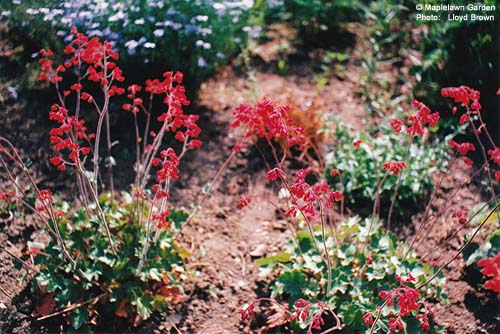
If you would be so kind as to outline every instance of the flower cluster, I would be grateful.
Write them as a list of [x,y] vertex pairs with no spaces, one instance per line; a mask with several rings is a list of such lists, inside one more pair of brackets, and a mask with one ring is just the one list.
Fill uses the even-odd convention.
[[[315,303],[302,299],[298,299],[294,304],[294,312],[290,312],[286,307],[278,303],[274,299],[264,298],[260,298],[244,308],[238,311],[241,317],[241,321],[247,321],[254,318],[254,309],[257,304],[263,301],[266,301],[272,303],[280,308],[283,312],[284,316],[282,320],[286,323],[290,323],[294,321],[301,323],[308,323],[308,327],[307,334],[312,334],[313,330],[320,331],[325,323],[322,315],[329,307],[320,301]],[[340,326],[338,322],[336,326]]]
[[251,142],[257,138],[274,139],[286,139],[287,148],[297,145],[302,145],[305,143],[303,133],[303,127],[298,127],[293,125],[293,121],[288,113],[290,108],[287,106],[277,106],[267,99],[264,99],[253,106],[245,104],[241,104],[233,110],[233,115],[235,119],[231,125],[234,128],[240,128],[243,132],[243,142],[238,145],[238,149],[242,148],[244,143]]
[[385,162],[382,167],[383,169],[393,174],[394,175],[398,175],[402,169],[403,169],[407,167],[407,165],[405,161],[388,161],[390,162]]
[[[400,286],[391,290],[384,290],[379,292],[379,296],[385,302],[384,305],[390,306],[394,306],[395,300],[399,309],[396,317],[391,316],[388,321],[390,331],[400,331],[404,330],[404,326],[403,317],[412,316],[414,312],[424,310],[415,316],[419,323],[421,331],[427,331],[430,329],[429,316],[433,316],[432,312],[425,303],[420,301],[420,294],[418,290],[409,286],[408,283],[414,282],[415,279],[410,273],[407,278],[403,278],[396,274],[396,279],[400,284]],[[373,325],[373,317],[372,313],[366,313],[363,318],[366,325]],[[378,312],[381,312],[380,307]]]
[[470,151],[474,151],[477,149],[476,148],[473,144],[468,142],[460,143],[460,144],[453,140],[450,140],[449,145],[450,143],[450,147],[456,149],[461,155],[465,155]]
[[300,169],[296,172],[296,176],[292,184],[287,187],[292,197],[292,203],[285,213],[285,216],[294,218],[299,211],[306,216],[307,219],[311,219],[318,215],[317,208],[318,204],[326,208],[330,208],[334,202],[342,201],[343,197],[343,193],[337,190],[331,191],[327,182],[318,182],[313,185],[308,184],[304,178],[313,171],[310,167],[306,169]]
[[309,322],[309,326],[306,334],[312,334],[314,330],[320,331],[325,323],[322,315],[325,309],[325,305],[319,301],[314,304],[312,302],[300,299],[294,303],[295,310],[294,317],[297,321],[302,322],[306,322],[310,316],[311,310],[313,306],[317,309],[312,312],[312,316]]
[[160,153],[161,160],[160,158],[154,158],[152,161],[152,165],[155,167],[159,167],[159,169],[156,173],[156,184],[152,188],[156,193],[155,198],[158,199],[165,198],[169,198],[168,189],[170,179],[177,180],[179,177],[179,168],[178,170],[179,158],[171,147],[166,150],[162,150]]
[[[482,107],[479,101],[480,97],[480,92],[466,86],[461,86],[457,87],[449,87],[441,89],[441,95],[444,97],[448,97],[453,99],[455,103],[459,103],[466,111],[460,116],[459,124],[463,124],[467,123],[471,125],[477,137],[485,130],[486,132],[486,136],[489,138],[492,148],[487,151],[490,158],[499,168],[500,166],[500,149],[492,140],[481,117],[480,112]],[[458,144],[450,141],[450,145],[458,150],[460,154],[464,155],[469,151],[475,151],[475,146],[469,143]],[[500,169],[494,172],[496,181],[500,181]],[[454,116],[457,112],[457,108],[453,107],[452,112]],[[467,164],[472,165],[472,161],[465,157]],[[479,122],[477,126],[473,119],[477,119]]]
[[[426,125],[432,127],[437,125],[440,118],[439,112],[433,112],[423,103],[413,98],[412,102],[412,106],[418,110],[416,113],[409,116],[407,118],[408,127],[406,128],[406,132],[411,135],[414,136],[418,135],[421,136],[424,134],[424,129]],[[398,134],[402,131],[404,123],[402,120],[396,118],[396,119],[391,120],[390,125],[394,131],[394,132]]]
[[68,159],[63,158],[62,154],[60,155],[52,156],[49,160],[52,165],[57,166],[59,170],[64,171],[67,165],[79,167],[81,157],[89,154],[92,149],[88,146],[80,146],[79,141],[84,140],[90,144],[90,140],[95,138],[95,134],[87,134],[87,128],[84,120],[79,120],[74,116],[69,116],[67,109],[57,104],[53,104],[49,113],[49,119],[57,122],[60,125],[50,130],[50,141],[53,146],[54,150],[61,153],[65,150],[70,151],[67,155]]
[[4,201],[8,204],[12,204],[15,200],[15,192],[13,191],[0,191],[0,201]]
[[[182,84],[183,76],[181,72],[174,73],[170,71],[163,73],[163,80],[155,79],[146,79],[144,91],[149,94],[150,101],[157,95],[163,97],[163,103],[167,106],[167,110],[157,117],[157,121],[163,123],[162,131],[175,133],[175,139],[184,143],[188,149],[199,149],[203,143],[197,139],[201,131],[200,127],[195,123],[199,120],[199,115],[190,115],[184,114],[183,107],[187,106],[191,103],[187,98],[185,92],[185,88]],[[132,84],[127,89],[128,93],[127,98],[131,101],[122,105],[123,110],[130,111],[135,115],[142,109],[147,115],[149,112],[145,106],[143,99],[138,96],[138,93],[142,91],[143,87],[137,84]],[[151,131],[146,134],[153,138],[153,144],[146,146],[146,153],[150,150],[155,141],[161,140],[161,136],[157,136],[157,132]],[[139,143],[148,139],[138,136],[137,141]]]
[[38,201],[39,203],[36,208],[39,212],[43,212],[43,211],[47,210],[47,208],[51,207],[52,199],[52,191],[49,189],[43,189],[39,191],[38,196]]
[[500,300],[500,252],[495,255],[491,257],[482,259],[478,261],[477,265],[482,268],[481,272],[484,276],[493,277],[485,282],[484,287],[497,293]]
[[432,126],[430,127],[436,126],[440,118],[439,113],[437,112],[432,113],[430,109],[424,103],[420,102],[413,98],[412,105],[418,109],[417,113],[408,117],[408,121],[410,125],[407,129],[407,133],[413,135],[418,135],[422,136],[424,132],[423,128],[426,125]]

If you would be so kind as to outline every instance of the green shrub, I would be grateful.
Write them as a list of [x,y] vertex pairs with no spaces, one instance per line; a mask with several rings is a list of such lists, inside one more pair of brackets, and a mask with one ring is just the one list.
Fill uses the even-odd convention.
[[[84,208],[77,210],[70,219],[61,218],[58,222],[59,229],[67,247],[75,257],[77,263],[76,268],[64,258],[59,243],[52,241],[35,257],[35,264],[40,270],[34,282],[34,293],[43,292],[55,301],[54,306],[58,309],[88,301],[96,301],[95,303],[85,304],[75,309],[68,315],[73,329],[79,332],[89,331],[91,322],[95,324],[98,314],[101,319],[107,319],[114,314],[126,318],[135,318],[137,323],[150,317],[153,313],[166,310],[169,305],[183,300],[183,288],[181,284],[183,276],[182,261],[189,253],[175,243],[175,234],[180,228],[182,222],[186,220],[188,214],[174,209],[168,217],[169,227],[157,230],[156,241],[148,247],[147,261],[139,273],[136,272],[146,237],[146,225],[138,222],[136,215],[137,210],[130,195],[123,193],[118,202],[112,201],[108,195],[101,196],[100,204],[109,222],[115,245],[119,245],[118,257],[113,255],[104,229],[100,228],[99,217],[87,217]],[[68,208],[69,203],[62,203],[62,207]],[[147,212],[143,212],[145,220]]]
[[[339,123],[334,131],[334,144],[329,148],[329,152],[326,157],[326,162],[329,167],[327,173],[330,184],[334,185],[342,182],[346,203],[360,208],[367,204],[371,205],[376,197],[377,188],[383,176],[382,165],[390,160],[401,161],[406,160],[407,168],[402,173],[395,204],[395,208],[400,210],[404,207],[410,205],[416,205],[425,194],[433,189],[432,173],[444,166],[448,140],[434,143],[430,142],[423,142],[421,138],[415,138],[412,144],[407,158],[410,139],[383,127],[376,133],[362,132],[353,134],[348,126]],[[398,183],[398,175],[389,175],[382,185],[381,192],[382,205],[390,202]],[[331,169],[336,169],[341,173],[341,177],[337,176],[329,176]]]
[[[306,230],[297,231],[295,242],[290,242],[284,247],[283,252],[267,258],[258,259],[257,263],[261,266],[263,275],[276,271],[279,275],[270,283],[271,297],[285,301],[291,305],[302,299],[312,301],[319,301],[329,306],[339,317],[344,327],[342,333],[365,333],[369,328],[362,317],[368,313],[377,314],[377,307],[382,304],[379,295],[380,291],[389,290],[400,285],[396,277],[411,275],[416,278],[416,285],[424,282],[434,271],[430,265],[420,263],[413,254],[403,259],[401,255],[401,247],[394,234],[384,231],[378,223],[373,224],[371,234],[369,228],[370,222],[357,217],[353,217],[342,223],[334,233],[330,229],[324,242],[321,229],[317,228],[313,235],[319,245],[325,243],[331,258],[331,288],[327,294],[328,271],[322,256],[315,247],[311,234]],[[444,279],[443,276],[425,289],[424,298],[446,299],[443,289]],[[418,332],[419,322],[410,316],[406,319],[406,327],[403,333]],[[310,324],[310,317],[305,321],[299,321],[294,328],[298,333],[305,333]],[[379,329],[386,333],[389,329],[388,320],[382,317],[377,324]],[[383,315],[395,314],[397,306],[383,308]],[[433,329],[429,333],[435,333],[441,331]],[[369,253],[364,250],[365,246]]]

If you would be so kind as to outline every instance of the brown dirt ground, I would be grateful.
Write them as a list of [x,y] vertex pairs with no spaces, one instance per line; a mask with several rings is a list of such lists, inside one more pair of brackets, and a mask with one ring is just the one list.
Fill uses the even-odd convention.
[[[196,273],[185,285],[189,298],[186,303],[174,309],[170,316],[153,324],[148,324],[139,332],[194,333],[204,334],[219,333],[252,333],[249,324],[241,323],[237,310],[257,297],[258,283],[258,269],[252,260],[276,252],[288,238],[285,222],[277,218],[274,209],[266,204],[256,203],[242,210],[236,210],[236,199],[249,192],[273,195],[273,191],[265,182],[263,164],[253,157],[241,153],[229,166],[214,194],[206,200],[197,215],[183,230],[180,240],[193,254],[186,266]],[[229,155],[232,142],[228,135],[231,108],[242,102],[254,102],[265,95],[278,103],[292,103],[294,108],[308,115],[302,119],[310,119],[313,112],[334,112],[357,129],[365,128],[364,99],[358,94],[361,71],[354,57],[346,64],[347,74],[339,75],[330,72],[328,83],[322,88],[318,88],[313,78],[314,54],[303,55],[289,64],[288,76],[275,74],[274,51],[272,43],[257,50],[250,72],[241,70],[241,66],[226,66],[202,86],[198,109],[202,117],[204,147],[184,162],[183,174],[174,195],[179,204],[188,207],[205,184],[211,181],[222,161]],[[445,272],[450,303],[435,306],[437,323],[447,327],[448,333],[500,333],[498,310],[482,304],[489,300],[484,292],[466,281],[467,272],[458,260]],[[19,273],[13,267],[9,257],[2,248],[0,255],[0,332],[25,333],[47,330],[40,328],[30,316],[32,309],[32,297],[25,288],[27,282],[17,284]],[[28,156],[35,156],[35,166],[41,167],[39,177],[48,183],[51,173],[44,167],[47,154],[42,148],[47,141],[39,125],[43,123],[44,113],[29,111],[22,96],[19,101],[4,102],[1,106],[5,116],[0,117],[0,128],[3,134],[12,135]],[[468,228],[456,238],[446,239],[453,230],[445,223],[436,225],[435,230],[416,249],[423,256],[432,251],[428,261],[442,259],[442,254],[451,255]],[[0,225],[0,244],[4,245],[7,239],[18,247],[32,237],[37,225],[32,221]],[[459,204],[476,203],[479,199],[476,185],[461,188]],[[411,236],[418,220],[418,215],[409,227],[400,233],[401,239]],[[400,69],[388,69],[383,73],[391,80]],[[444,200],[446,191],[442,191],[436,202],[436,208]],[[463,165],[458,167],[458,178],[467,173]],[[457,180],[446,180],[445,187],[450,187]],[[289,38],[285,35],[277,42],[282,43]]]

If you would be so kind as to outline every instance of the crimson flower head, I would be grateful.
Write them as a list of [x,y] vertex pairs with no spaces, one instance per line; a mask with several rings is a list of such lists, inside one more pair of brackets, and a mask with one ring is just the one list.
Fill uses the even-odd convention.
[[279,177],[282,179],[286,178],[285,177],[285,174],[280,168],[276,167],[271,170],[267,172],[266,176],[269,180],[274,181]]
[[353,141],[353,145],[355,148],[359,148],[362,143],[361,139],[357,139]]
[[373,314],[370,312],[368,312],[364,314],[363,319],[364,324],[368,326],[372,325],[374,321],[373,318]]
[[[453,98],[455,103],[460,103],[467,108],[471,102],[478,102],[480,97],[480,92],[466,86],[460,86],[458,87],[449,87],[441,89],[441,95],[444,97],[448,97]],[[478,104],[471,108],[477,111]]]
[[52,198],[52,193],[50,189],[41,189],[39,193],[39,198],[41,201],[45,201],[53,199]]
[[246,321],[250,319],[254,318],[254,304],[252,303],[246,308],[237,311],[240,314],[241,318],[242,321]]
[[471,143],[467,142],[461,143],[460,144],[454,141],[455,140],[450,140],[450,147],[455,148],[461,155],[465,155],[470,151],[474,151],[476,150],[475,146]]
[[252,199],[252,196],[250,195],[240,198],[237,202],[237,207],[240,209],[250,204]]
[[390,162],[385,162],[382,167],[383,169],[388,171],[394,175],[398,175],[402,169],[406,168],[407,166],[406,162],[404,161],[399,161],[401,162],[395,161],[388,161]]
[[390,331],[401,331],[405,328],[404,327],[403,323],[400,317],[395,318],[391,317],[390,319],[389,317],[389,327]]
[[478,261],[477,265],[482,268],[481,272],[484,276],[493,277],[484,283],[484,288],[488,289],[498,293],[498,297],[500,300],[500,252],[493,256],[488,258],[484,258]]
[[402,126],[403,124],[401,120],[396,118],[391,121],[390,124],[396,134],[399,134],[401,132]]
[[342,176],[341,172],[337,169],[332,169],[330,172],[330,176]]
[[490,157],[496,164],[500,166],[500,148],[498,147],[496,147],[493,149],[488,150],[488,155],[490,155]]

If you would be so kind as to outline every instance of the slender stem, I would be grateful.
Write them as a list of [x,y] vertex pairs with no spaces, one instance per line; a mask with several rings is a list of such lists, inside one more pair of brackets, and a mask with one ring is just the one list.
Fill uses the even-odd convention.
[[[391,219],[397,195],[401,183],[403,172],[404,174],[404,169],[402,169],[399,174],[397,183],[396,188],[392,197],[389,211],[387,221],[387,229],[390,230],[391,223]],[[411,135],[409,144],[403,160],[408,162],[406,163],[410,166],[410,162],[406,160],[409,160],[410,156],[411,147],[413,142],[413,135],[412,137]]]
[[500,206],[500,202],[498,202],[492,210],[490,210],[489,214],[485,217],[470,237],[458,250],[455,255],[437,270],[426,282],[420,284],[415,288],[418,289],[428,284],[438,276],[444,269],[445,268],[457,258],[459,257],[462,252],[472,241],[481,229],[486,223],[492,215]]

